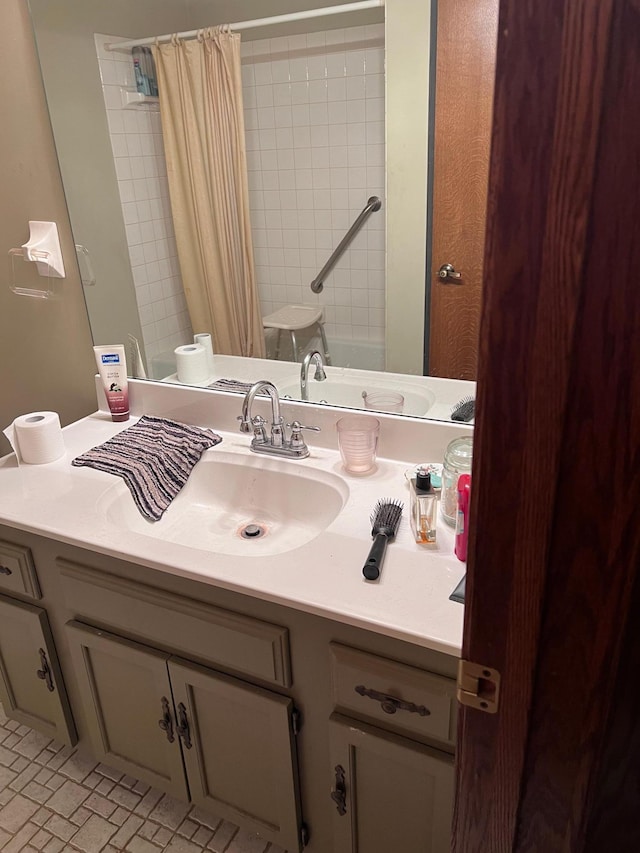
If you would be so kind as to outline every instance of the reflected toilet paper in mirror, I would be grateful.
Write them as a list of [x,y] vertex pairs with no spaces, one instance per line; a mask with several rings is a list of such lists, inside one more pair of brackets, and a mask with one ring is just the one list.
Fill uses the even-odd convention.
[[207,351],[203,345],[199,343],[195,343],[177,347],[174,351],[176,358],[176,370],[179,383],[191,385],[196,385],[206,383],[210,376],[209,361]]

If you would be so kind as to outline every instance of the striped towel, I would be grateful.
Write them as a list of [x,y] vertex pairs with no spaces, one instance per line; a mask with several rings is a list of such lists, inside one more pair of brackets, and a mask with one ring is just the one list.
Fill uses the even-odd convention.
[[72,460],[74,466],[87,466],[122,477],[126,483],[141,514],[149,520],[158,521],[186,483],[193,468],[206,450],[222,441],[221,437],[212,431],[153,416],[142,416],[138,422],[107,441]]
[[246,394],[254,383],[231,379],[219,379],[207,386],[208,389],[215,390],[223,390]]

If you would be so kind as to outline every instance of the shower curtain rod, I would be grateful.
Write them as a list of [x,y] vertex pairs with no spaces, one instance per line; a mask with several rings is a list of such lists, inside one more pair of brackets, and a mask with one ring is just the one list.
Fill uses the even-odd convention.
[[[304,11],[233,23],[229,25],[230,29],[237,31],[284,23],[349,12],[360,11],[384,6],[386,0],[362,0],[356,2]],[[172,33],[143,39],[136,39],[106,44],[105,47],[109,50],[116,50],[127,49],[137,46],[151,45],[159,41],[169,41],[173,38]],[[201,29],[177,33],[178,37],[185,39],[191,39],[196,38]]]

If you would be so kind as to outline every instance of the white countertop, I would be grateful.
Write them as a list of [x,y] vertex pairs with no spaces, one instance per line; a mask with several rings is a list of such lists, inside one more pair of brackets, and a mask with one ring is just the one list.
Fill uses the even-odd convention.
[[[257,557],[215,553],[151,537],[125,528],[118,528],[104,515],[105,494],[120,490],[128,497],[127,487],[118,477],[88,468],[71,467],[71,459],[136,422],[134,418],[123,424],[114,424],[107,413],[100,411],[64,429],[66,456],[48,465],[18,465],[13,453],[0,459],[0,523],[160,570],[320,615],[453,655],[460,655],[464,607],[448,598],[463,576],[466,568],[453,554],[453,530],[438,518],[437,546],[425,546],[414,543],[409,524],[409,491],[403,472],[414,463],[442,459],[413,457],[408,460],[379,457],[376,473],[361,478],[343,474],[337,449],[310,444],[311,456],[304,460],[281,460],[294,472],[303,466],[343,477],[349,491],[343,509],[325,531],[308,543],[284,553]],[[388,546],[380,580],[374,584],[364,580],[361,570],[371,544],[370,515],[378,498],[400,498],[405,504],[403,519],[395,541]],[[205,452],[211,456],[220,452],[256,459],[249,449],[249,436],[221,429],[213,417],[208,424],[224,438],[221,444]],[[213,392],[191,391],[168,416],[180,420],[179,412],[195,411],[190,401],[194,394],[207,394],[206,404],[223,398]],[[138,383],[139,413],[159,414],[139,389],[146,383]],[[382,424],[388,435],[394,430],[403,429],[402,418],[386,417]],[[158,525],[166,521],[183,496],[179,494]],[[437,438],[439,443],[450,440],[451,428]],[[230,429],[229,414],[217,421]],[[197,423],[202,419],[192,417],[184,422]],[[402,444],[401,436],[388,444]],[[410,429],[428,429],[414,424]]]

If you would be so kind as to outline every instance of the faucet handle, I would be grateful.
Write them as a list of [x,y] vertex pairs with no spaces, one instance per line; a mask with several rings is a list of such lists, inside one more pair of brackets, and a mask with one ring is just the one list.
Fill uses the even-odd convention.
[[267,443],[266,430],[266,421],[261,415],[257,415],[250,420],[253,427],[254,435],[254,441],[259,444]]
[[290,447],[295,450],[306,448],[306,444],[301,434],[302,430],[316,431],[317,432],[321,431],[319,427],[315,426],[305,426],[296,420],[291,423],[286,424],[287,428],[291,429]]

